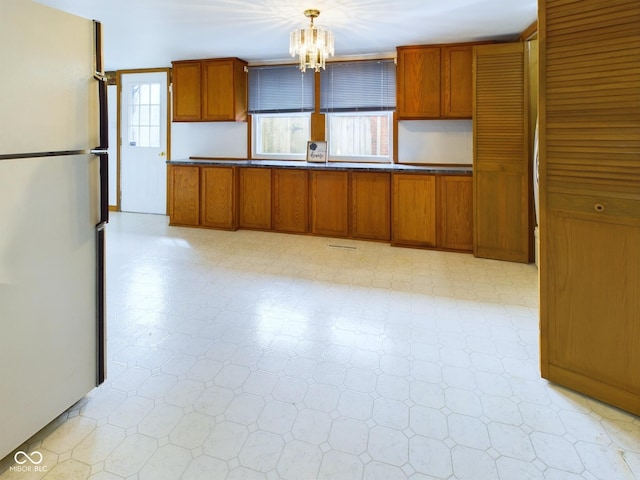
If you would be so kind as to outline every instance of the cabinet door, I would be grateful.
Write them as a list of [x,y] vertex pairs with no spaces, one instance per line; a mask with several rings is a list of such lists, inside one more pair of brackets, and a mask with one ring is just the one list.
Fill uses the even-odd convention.
[[199,171],[199,167],[195,166],[179,166],[171,165],[169,168],[169,212],[171,225],[182,225],[195,226],[199,225],[200,215],[200,205],[199,194],[200,190]]
[[524,166],[509,163],[485,162],[475,167],[474,174],[474,192],[475,200],[474,204],[475,228],[474,254],[478,257],[526,263],[529,261],[529,193],[528,176]]
[[474,255],[481,257],[527,263],[532,260],[533,228],[531,217],[532,178],[528,152],[528,132],[527,104],[524,68],[524,49],[522,43],[496,45],[484,45],[475,47],[475,55],[474,140]]
[[246,74],[242,69],[244,63],[236,59],[217,59],[202,61],[203,75],[203,115],[203,120],[214,121],[242,121],[246,119]]
[[461,118],[472,118],[472,97],[473,83],[472,70],[473,52],[471,44],[466,46],[452,46],[442,47],[442,69],[441,92],[441,114],[444,117]]
[[397,245],[436,247],[436,180],[434,175],[410,174],[393,174],[393,191],[392,244]]
[[631,412],[640,416],[640,108],[640,50],[638,23],[640,4],[637,0],[600,1],[586,0],[577,3],[554,0],[539,1],[540,55],[540,166],[540,325],[541,371],[543,377]]
[[308,231],[308,186],[307,171],[303,169],[273,169],[273,214],[272,218],[274,230],[297,233],[304,233]]
[[173,106],[173,121],[196,121],[201,120],[201,65],[200,61],[172,62],[172,84]]
[[472,211],[473,185],[471,176],[461,176],[443,175],[438,177],[438,247],[445,249],[468,251],[473,251],[473,216]]
[[349,217],[348,212],[348,172],[344,171],[313,171],[309,172],[310,182],[311,233],[321,235],[344,237],[348,236]]
[[239,179],[239,228],[260,229],[267,230],[271,229],[271,170],[267,168],[249,168],[243,167],[238,169]]
[[235,167],[202,167],[201,170],[201,225],[216,228],[235,230],[237,228],[236,217],[236,204],[235,197],[237,189],[235,187]]
[[398,47],[397,81],[397,114],[399,119],[439,118],[440,114],[441,51],[439,47]]
[[390,241],[390,199],[391,195],[390,174],[378,172],[361,172],[353,171],[351,175],[351,234],[355,238]]

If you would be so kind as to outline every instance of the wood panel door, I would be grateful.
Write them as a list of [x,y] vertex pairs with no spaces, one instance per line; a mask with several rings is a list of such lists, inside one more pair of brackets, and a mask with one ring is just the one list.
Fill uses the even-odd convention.
[[397,115],[399,119],[439,118],[440,114],[441,51],[440,47],[398,47],[397,82]]
[[272,170],[273,180],[273,202],[272,225],[274,230],[295,233],[306,233],[308,230],[308,183],[307,170],[303,169],[278,169]]
[[441,71],[442,75],[441,86],[441,115],[444,117],[459,118],[472,118],[473,78],[472,70],[473,56],[473,47],[470,45],[461,45],[459,46],[450,46],[442,47],[442,66]]
[[201,167],[201,225],[216,228],[234,230],[237,228],[237,222],[236,207],[237,203],[235,198],[237,190],[235,183],[235,167]]
[[350,209],[351,213],[351,234],[354,238],[390,241],[390,217],[391,193],[390,174],[381,172],[362,172],[352,171],[351,176]]
[[435,175],[413,174],[393,174],[392,237],[392,244],[397,245],[436,247],[436,179]]
[[474,50],[474,120],[473,124],[474,152],[474,254],[479,257],[528,263],[532,260],[533,230],[531,214],[532,177],[528,151],[528,134],[527,101],[523,43],[476,46]]
[[230,58],[226,59],[202,60],[202,119],[206,121],[246,121],[246,109],[247,87],[246,74],[243,69],[246,63],[237,59]]
[[438,237],[437,246],[444,249],[467,251],[473,251],[473,184],[471,176],[440,175],[438,179]]
[[349,175],[347,171],[317,171],[311,170],[309,174],[310,200],[310,229],[313,234],[340,237],[347,237],[349,233],[349,211],[348,207]]
[[176,225],[197,226],[200,222],[200,170],[198,166],[182,166],[170,165],[168,170],[169,176],[169,207],[170,225]]
[[239,227],[251,229],[270,230],[272,225],[271,218],[271,169],[267,168],[248,168],[242,167],[238,169],[239,183]]
[[172,90],[173,112],[173,121],[196,121],[201,120],[202,116],[201,107],[201,80],[202,74],[200,61],[177,61],[172,63]]
[[540,63],[540,171],[540,284],[541,372],[543,377],[640,415],[640,87],[640,3],[636,0],[584,0],[578,3],[555,0],[544,0],[539,3]]

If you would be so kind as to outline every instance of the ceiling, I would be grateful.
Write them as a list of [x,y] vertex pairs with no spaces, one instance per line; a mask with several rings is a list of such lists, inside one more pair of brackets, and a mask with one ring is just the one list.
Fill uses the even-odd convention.
[[106,70],[166,67],[173,60],[237,56],[252,63],[292,61],[288,54],[289,33],[296,28],[308,25],[308,20],[302,13],[309,8],[319,9],[321,13],[315,24],[334,31],[336,58],[394,53],[396,46],[491,40],[513,40],[537,19],[537,0],[378,0],[69,0],[36,0],[40,3],[88,18],[102,21]]

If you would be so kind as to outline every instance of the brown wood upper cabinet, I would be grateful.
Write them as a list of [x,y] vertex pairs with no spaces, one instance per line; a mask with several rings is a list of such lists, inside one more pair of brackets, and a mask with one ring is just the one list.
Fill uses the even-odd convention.
[[472,104],[473,80],[472,73],[473,51],[471,45],[454,45],[441,48],[441,116],[449,118],[472,118]]
[[472,44],[461,45],[397,47],[397,114],[399,119],[467,118],[472,116]]
[[173,121],[200,121],[202,117],[201,112],[201,96],[202,70],[201,61],[194,61],[172,62],[172,84],[173,106]]
[[173,121],[245,121],[247,113],[247,75],[244,70],[248,63],[236,58],[177,61],[172,62],[173,102]]

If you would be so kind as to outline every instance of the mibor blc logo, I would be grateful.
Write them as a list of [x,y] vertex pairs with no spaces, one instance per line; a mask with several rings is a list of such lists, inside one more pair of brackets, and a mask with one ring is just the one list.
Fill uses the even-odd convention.
[[43,460],[43,455],[38,451],[34,451],[29,454],[23,451],[17,451],[14,455],[14,460],[16,464],[10,467],[10,471],[19,472],[47,472],[47,466],[40,465]]

